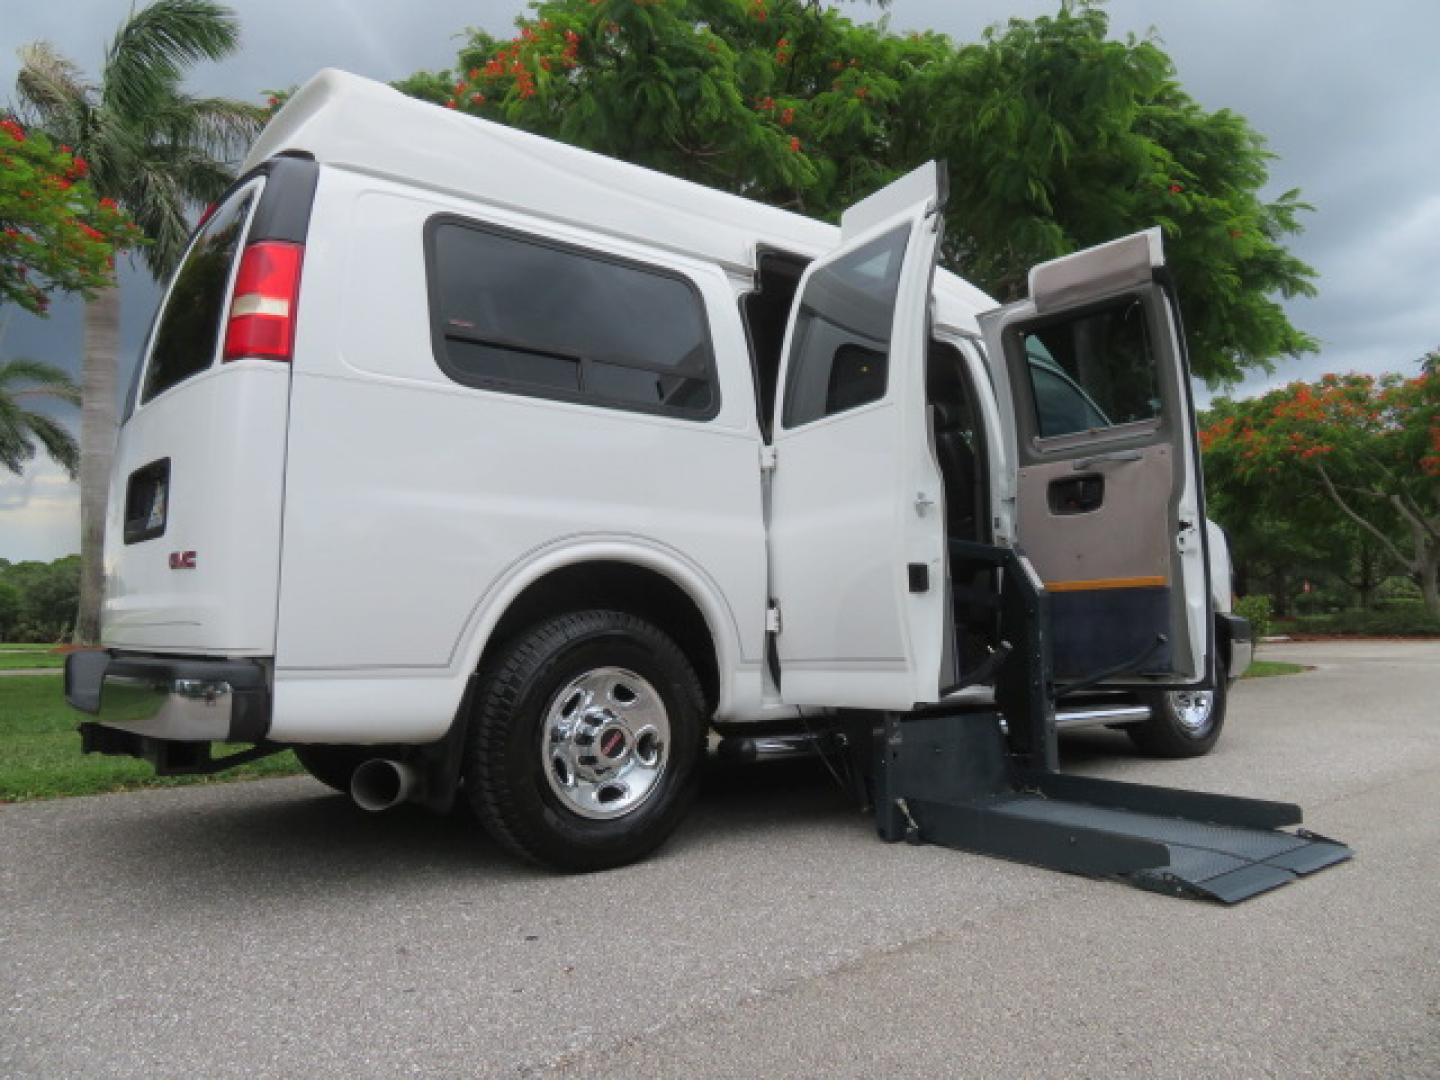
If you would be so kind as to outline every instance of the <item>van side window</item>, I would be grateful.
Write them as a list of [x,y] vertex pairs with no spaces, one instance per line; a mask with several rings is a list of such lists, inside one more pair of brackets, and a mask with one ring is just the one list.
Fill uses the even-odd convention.
[[1040,438],[1064,435],[1155,419],[1161,413],[1156,365],[1150,345],[1145,306],[1139,298],[1133,298],[1025,332],[1023,342],[1037,416],[1037,428]]
[[215,356],[226,314],[224,307],[230,273],[254,196],[253,190],[222,205],[201,228],[178,270],[156,330],[141,397],[143,403],[211,366]]
[[702,419],[718,412],[719,395],[703,302],[691,283],[665,271],[449,217],[429,221],[426,236],[433,343],[438,364],[453,380],[471,386]]
[[786,382],[782,422],[786,430],[879,400],[885,396],[888,376],[888,359],[899,280],[909,229],[906,223],[816,272],[805,284],[796,321]]

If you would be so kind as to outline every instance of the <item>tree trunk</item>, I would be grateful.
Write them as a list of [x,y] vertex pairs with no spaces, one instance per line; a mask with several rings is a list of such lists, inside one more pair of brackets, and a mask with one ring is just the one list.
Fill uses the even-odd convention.
[[108,493],[116,436],[116,371],[119,331],[119,293],[117,285],[100,290],[86,305],[82,389],[81,453],[81,588],[74,640],[78,644],[98,644],[100,609],[103,593],[103,546]]
[[1420,583],[1426,611],[1431,615],[1440,616],[1440,549],[1433,545],[1427,550],[1420,576]]
[[1290,591],[1289,576],[1283,568],[1277,566],[1273,568],[1268,578],[1269,590],[1272,602],[1272,613],[1278,617],[1288,617],[1290,613],[1289,595]]
[[1374,602],[1374,595],[1379,583],[1379,571],[1377,555],[1373,549],[1362,541],[1359,546],[1357,555],[1358,580],[1355,587],[1358,593],[1359,607],[1363,610],[1370,610]]

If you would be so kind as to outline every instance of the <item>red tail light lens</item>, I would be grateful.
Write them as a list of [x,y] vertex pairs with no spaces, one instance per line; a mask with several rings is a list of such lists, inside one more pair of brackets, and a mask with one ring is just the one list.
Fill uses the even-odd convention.
[[295,317],[303,256],[303,245],[279,241],[261,241],[248,246],[243,253],[236,279],[226,332],[223,354],[223,361],[251,357],[290,361],[293,349]]

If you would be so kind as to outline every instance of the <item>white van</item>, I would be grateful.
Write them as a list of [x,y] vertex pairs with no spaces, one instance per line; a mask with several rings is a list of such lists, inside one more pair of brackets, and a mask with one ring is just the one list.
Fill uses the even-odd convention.
[[[1225,678],[1249,661],[1248,627],[1214,610],[1183,338],[1157,229],[1034,268],[1027,300],[1003,306],[935,264],[945,198],[943,169],[930,163],[849,209],[836,227],[413,100],[383,85],[329,70],[311,80],[263,131],[234,186],[199,229],[161,305],[123,415],[107,524],[102,652],[76,654],[67,671],[67,699],[97,718],[83,727],[86,749],[147,756],[163,771],[199,771],[291,746],[314,775],[375,808],[409,797],[443,809],[460,793],[504,845],[544,864],[585,870],[637,859],[665,839],[689,801],[708,734],[764,733],[775,746],[837,718],[984,700],[1012,645],[999,633],[999,575],[976,551],[1020,549],[1049,597],[1050,694],[1064,694],[1058,722],[1133,723],[1137,741],[1163,754],[1203,753],[1219,734]],[[211,762],[211,742],[253,743],[254,750]]]

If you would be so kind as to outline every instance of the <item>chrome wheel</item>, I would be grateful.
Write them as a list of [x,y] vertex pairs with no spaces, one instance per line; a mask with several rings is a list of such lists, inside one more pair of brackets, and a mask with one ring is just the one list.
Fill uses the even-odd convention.
[[588,819],[614,819],[637,809],[656,788],[665,770],[670,748],[670,723],[664,703],[652,685],[638,674],[615,666],[591,670],[573,680],[555,695],[546,711],[540,750],[544,771],[552,791],[567,808]]
[[1196,735],[1205,732],[1210,723],[1215,701],[1215,694],[1213,690],[1182,690],[1169,692],[1170,703],[1176,722],[1187,734]]

